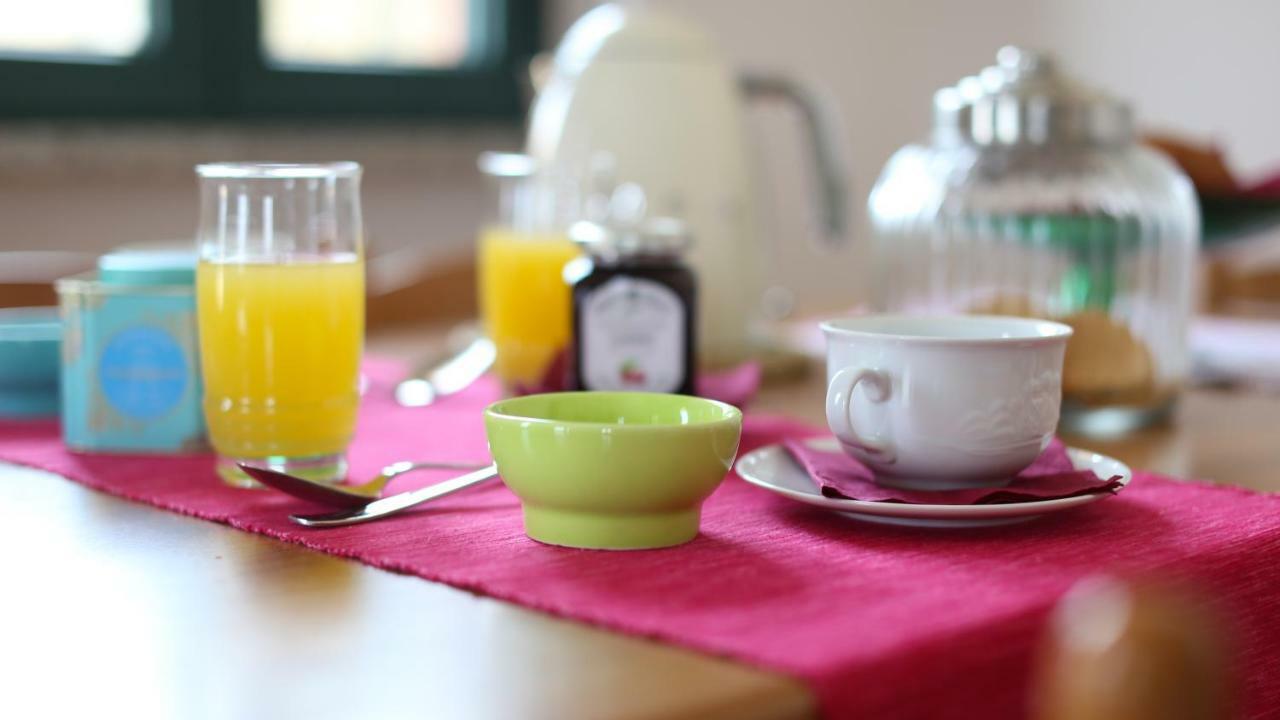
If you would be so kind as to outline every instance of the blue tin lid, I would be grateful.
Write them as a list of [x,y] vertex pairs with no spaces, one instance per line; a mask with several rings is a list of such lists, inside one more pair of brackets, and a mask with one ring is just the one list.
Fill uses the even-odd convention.
[[0,417],[32,418],[57,415],[59,408],[60,349],[62,329],[58,307],[0,309]]
[[100,282],[113,285],[194,285],[196,258],[194,251],[172,250],[134,250],[122,249],[100,256],[98,264]]

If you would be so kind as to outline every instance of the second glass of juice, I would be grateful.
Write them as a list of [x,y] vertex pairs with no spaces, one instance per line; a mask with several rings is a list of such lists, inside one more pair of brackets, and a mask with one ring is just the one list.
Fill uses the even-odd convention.
[[235,466],[241,462],[333,483],[346,476],[346,451],[354,433],[359,397],[359,368],[364,332],[364,270],[358,163],[342,162],[321,164],[222,163],[197,166],[201,190],[197,279],[197,310],[204,390],[204,410],[211,442],[217,452],[219,476],[232,485],[252,487],[255,483]]
[[565,265],[582,253],[554,221],[554,209],[539,196],[533,182],[533,161],[524,154],[483,153],[478,164],[494,186],[496,206],[488,223],[481,229],[478,245],[478,286],[483,328],[496,347],[495,371],[508,391],[535,389],[558,389],[559,378],[550,377],[558,357],[569,345],[571,330],[570,287],[563,278]]

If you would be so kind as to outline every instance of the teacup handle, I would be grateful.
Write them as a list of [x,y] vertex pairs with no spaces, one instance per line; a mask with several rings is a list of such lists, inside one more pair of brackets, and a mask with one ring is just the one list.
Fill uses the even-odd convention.
[[857,385],[865,381],[869,386],[869,398],[876,403],[883,403],[889,399],[891,391],[891,381],[887,374],[870,368],[846,367],[837,372],[828,386],[826,408],[828,424],[838,439],[847,444],[856,446],[873,455],[881,462],[892,463],[897,457],[890,443],[870,440],[857,432],[853,426],[850,407],[852,394]]

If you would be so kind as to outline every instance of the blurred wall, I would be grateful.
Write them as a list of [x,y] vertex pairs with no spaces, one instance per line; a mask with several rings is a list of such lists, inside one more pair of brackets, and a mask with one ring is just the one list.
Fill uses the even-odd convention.
[[[1134,101],[1144,125],[1221,143],[1234,166],[1249,176],[1280,168],[1280,94],[1272,90],[1280,64],[1280,3],[1269,0],[966,0],[649,0],[678,10],[710,27],[735,65],[783,70],[825,89],[844,120],[844,141],[852,169],[851,203],[858,213],[852,247],[827,256],[811,249],[812,228],[795,119],[782,108],[762,108],[751,117],[757,131],[762,201],[767,204],[772,235],[780,242],[779,279],[799,288],[803,304],[833,307],[863,299],[860,269],[865,246],[864,198],[881,166],[896,147],[925,135],[932,91],[992,62],[995,49],[1006,42],[1051,49],[1071,72]],[[0,248],[102,250],[118,244],[189,236],[195,220],[194,162],[217,159],[355,159],[366,163],[366,217],[375,253],[407,248],[415,262],[440,262],[470,251],[474,227],[484,210],[483,188],[474,172],[474,154],[485,148],[518,146],[519,132],[501,128],[441,129],[367,126],[350,128],[300,129],[47,127],[26,125],[0,128]],[[552,39],[594,3],[584,0],[549,0],[548,36]]]

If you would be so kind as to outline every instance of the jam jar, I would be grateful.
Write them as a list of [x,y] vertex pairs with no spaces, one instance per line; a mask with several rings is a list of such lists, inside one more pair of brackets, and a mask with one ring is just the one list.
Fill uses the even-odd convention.
[[587,254],[566,268],[566,280],[572,284],[573,334],[571,361],[572,386],[579,390],[636,391],[695,394],[697,291],[695,275],[681,258],[691,243],[684,222],[669,218],[651,218],[632,224],[612,224],[583,221],[573,224],[569,234]]

